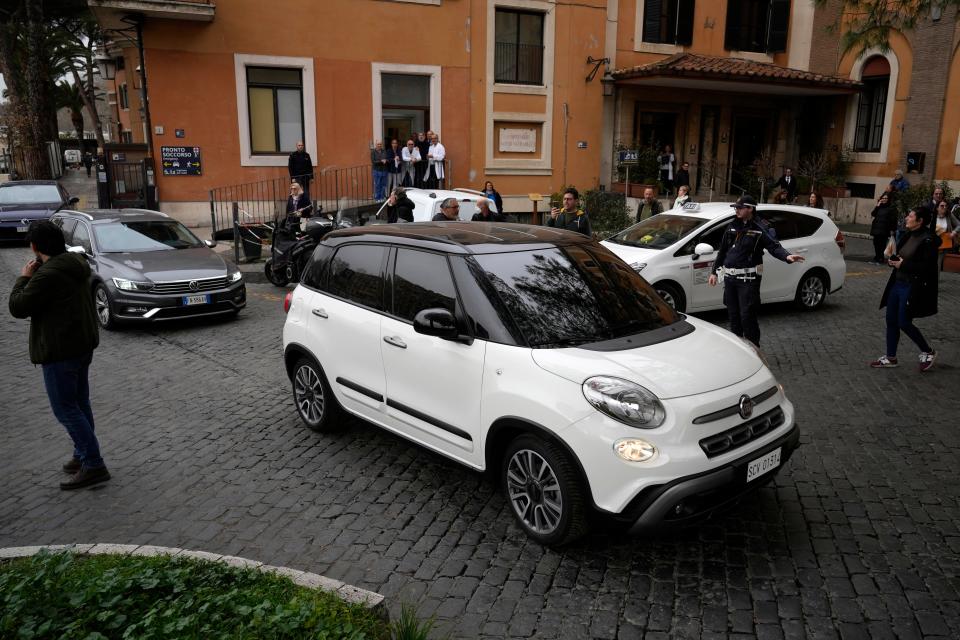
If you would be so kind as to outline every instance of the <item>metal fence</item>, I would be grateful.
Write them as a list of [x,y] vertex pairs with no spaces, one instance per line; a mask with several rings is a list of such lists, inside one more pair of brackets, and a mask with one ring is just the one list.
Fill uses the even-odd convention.
[[[244,227],[263,230],[285,213],[292,179],[285,177],[278,177],[272,179],[215,188],[209,191],[211,223],[213,238],[219,240],[234,240],[236,245]],[[308,176],[296,176],[297,181],[305,187],[304,191],[317,208],[331,215],[338,211],[346,217],[356,221],[377,210],[382,202],[375,199],[375,185],[371,165],[362,165],[353,167],[322,170]],[[445,184],[450,185],[451,162],[444,161]],[[236,210],[236,224],[233,218]]]

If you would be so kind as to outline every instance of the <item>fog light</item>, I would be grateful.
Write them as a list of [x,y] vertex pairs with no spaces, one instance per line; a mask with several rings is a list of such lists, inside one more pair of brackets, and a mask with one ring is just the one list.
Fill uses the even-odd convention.
[[144,313],[148,311],[148,307],[136,306],[128,307],[125,310],[126,313]]
[[624,439],[617,441],[614,445],[614,449],[617,455],[623,459],[632,462],[643,462],[649,460],[655,456],[657,451],[655,446],[648,442],[640,439]]

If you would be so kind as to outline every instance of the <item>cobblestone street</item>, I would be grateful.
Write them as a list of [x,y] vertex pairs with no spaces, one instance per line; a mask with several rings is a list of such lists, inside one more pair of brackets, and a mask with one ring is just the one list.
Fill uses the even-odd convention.
[[[787,304],[763,308],[762,343],[771,367],[797,409],[803,444],[776,479],[723,518],[698,528],[657,538],[629,538],[612,527],[599,526],[583,541],[556,552],[526,539],[491,480],[357,420],[341,433],[321,436],[306,429],[295,413],[281,359],[282,290],[267,284],[248,284],[248,306],[238,319],[161,325],[103,333],[91,370],[92,400],[103,453],[114,479],[95,489],[63,493],[60,466],[70,455],[69,438],[49,411],[40,369],[28,363],[26,322],[10,318],[5,299],[29,253],[24,247],[0,246],[0,281],[5,303],[0,331],[0,374],[4,380],[0,424],[0,547],[81,542],[152,544],[235,555],[321,574],[384,594],[394,617],[407,602],[455,638],[960,638],[960,430],[956,424],[960,383],[960,275],[942,274],[939,315],[916,322],[940,355],[931,372],[918,374],[914,344],[902,340],[900,369],[871,370],[866,363],[883,353],[883,314],[877,307],[888,269],[849,259],[847,285],[818,312],[800,313]],[[723,313],[702,316],[723,324]]]

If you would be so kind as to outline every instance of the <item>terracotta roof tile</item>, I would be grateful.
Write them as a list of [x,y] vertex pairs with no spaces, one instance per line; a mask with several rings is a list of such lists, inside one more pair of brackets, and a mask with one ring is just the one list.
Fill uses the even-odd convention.
[[827,85],[833,87],[855,89],[861,86],[859,82],[846,78],[784,67],[773,64],[729,57],[721,57],[687,53],[679,53],[655,62],[628,68],[614,70],[611,74],[615,80],[621,80],[651,76],[681,76],[731,80],[744,79],[768,78],[776,82],[800,85]]

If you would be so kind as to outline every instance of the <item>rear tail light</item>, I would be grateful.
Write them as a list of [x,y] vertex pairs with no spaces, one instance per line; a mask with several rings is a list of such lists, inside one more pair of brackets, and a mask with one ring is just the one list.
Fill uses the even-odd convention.
[[838,229],[835,239],[836,244],[837,244],[843,254],[845,251],[845,239],[841,231]]
[[285,313],[288,313],[292,303],[292,298],[293,292],[287,292],[284,298],[283,307]]

